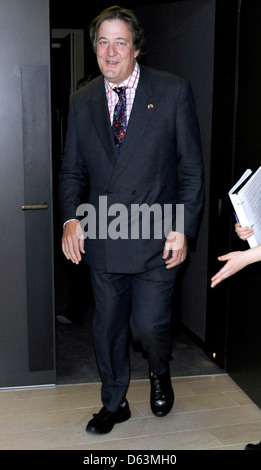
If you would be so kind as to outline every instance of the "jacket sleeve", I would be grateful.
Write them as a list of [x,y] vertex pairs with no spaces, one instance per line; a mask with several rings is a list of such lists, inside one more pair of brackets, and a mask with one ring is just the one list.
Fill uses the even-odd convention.
[[193,96],[190,84],[187,82],[183,82],[179,96],[178,102],[176,127],[177,131],[177,147],[178,169],[178,204],[184,204],[184,234],[192,238],[196,236],[200,213],[203,205],[204,197],[204,176],[199,126],[195,108]]
[[79,151],[77,137],[77,123],[75,113],[73,100],[71,99],[70,103],[68,121],[68,125],[66,138],[64,158],[59,178],[59,202],[61,218],[62,223],[63,223],[70,219],[79,219],[76,215],[77,208],[83,201],[83,196],[87,193],[88,183],[88,176],[86,166],[84,165]]

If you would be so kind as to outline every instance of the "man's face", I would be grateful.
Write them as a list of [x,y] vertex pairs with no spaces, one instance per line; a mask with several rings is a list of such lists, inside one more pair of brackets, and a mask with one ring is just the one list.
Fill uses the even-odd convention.
[[133,71],[139,51],[135,51],[133,43],[131,31],[126,23],[120,20],[104,20],[98,30],[97,39],[97,48],[96,52],[97,56],[97,61],[102,74],[109,81],[117,85],[124,81]]

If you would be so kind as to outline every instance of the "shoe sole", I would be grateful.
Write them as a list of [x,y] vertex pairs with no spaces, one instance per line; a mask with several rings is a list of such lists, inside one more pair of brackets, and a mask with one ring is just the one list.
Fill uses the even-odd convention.
[[124,422],[128,420],[131,416],[131,414],[130,409],[129,411],[126,415],[121,418],[114,421],[113,425],[102,432],[100,432],[95,428],[88,425],[87,424],[86,431],[87,433],[91,434],[100,435],[110,433],[113,428],[115,424],[119,424]]
[[167,412],[162,412],[158,411],[158,412],[156,411],[155,413],[152,409],[153,414],[157,417],[163,417],[168,415],[171,410],[171,409]]

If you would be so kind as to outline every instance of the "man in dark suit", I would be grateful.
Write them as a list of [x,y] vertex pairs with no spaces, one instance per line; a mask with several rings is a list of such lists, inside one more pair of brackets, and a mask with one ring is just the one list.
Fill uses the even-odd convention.
[[[171,352],[170,303],[179,266],[187,256],[187,239],[195,237],[203,201],[203,169],[198,124],[190,85],[184,80],[170,74],[139,66],[137,59],[143,43],[142,29],[131,11],[115,6],[105,10],[91,24],[90,32],[101,75],[73,95],[71,100],[64,162],[60,177],[60,194],[62,218],[65,225],[62,242],[63,252],[68,259],[77,264],[83,259],[89,264],[95,302],[93,326],[96,355],[102,382],[102,408],[87,425],[86,432],[100,434],[110,432],[115,423],[126,421],[131,415],[126,395],[130,377],[128,345],[130,328],[135,341],[140,342],[148,358],[151,387],[150,403],[155,416],[165,416],[173,406],[174,396],[169,369],[169,360]],[[83,198],[87,186],[89,190],[88,204],[84,204]]]

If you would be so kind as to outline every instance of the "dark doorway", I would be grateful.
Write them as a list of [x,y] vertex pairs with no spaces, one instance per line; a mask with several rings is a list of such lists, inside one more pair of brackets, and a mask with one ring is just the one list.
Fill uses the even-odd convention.
[[[92,296],[88,279],[88,273],[81,273],[86,268],[71,265],[63,256],[61,252],[61,240],[62,231],[59,220],[55,234],[56,246],[55,252],[56,280],[56,316],[66,312],[72,298],[73,311],[71,316],[72,324],[62,324],[56,321],[57,378],[58,383],[82,382],[99,380],[92,339],[91,325],[93,310]],[[63,42],[56,38],[52,43],[52,70],[56,75],[53,79],[53,123],[55,135],[54,168],[54,178],[56,191],[58,184],[58,174],[63,156],[63,143],[64,129],[61,118],[66,127],[66,121],[68,109],[68,94],[73,90],[69,80],[71,71],[72,57],[70,57],[70,35],[64,37]],[[172,374],[176,376],[210,374],[224,371],[211,361],[204,352],[204,321],[198,320],[196,324],[196,332],[199,324],[200,338],[186,327],[182,325],[180,313],[175,307],[175,314],[173,318],[173,359],[171,363]],[[132,378],[148,378],[147,364],[136,345],[131,345]],[[93,53],[87,45],[88,41],[85,37],[85,44],[86,48],[84,69],[87,76],[95,76],[97,69],[93,67]],[[209,9],[207,18],[203,10],[199,15],[202,21],[206,17],[204,29],[207,33],[208,20],[212,21],[213,10]],[[194,39],[198,36],[195,18],[193,32],[187,36],[188,45],[194,43]],[[204,102],[199,100],[200,92],[198,98],[198,105],[201,109],[201,116],[204,116],[204,127],[210,123],[205,117]],[[153,12],[150,11],[151,21],[157,23],[157,10],[160,6],[154,5]],[[178,41],[176,37],[176,47],[183,47],[182,33]],[[176,18],[176,12],[170,5],[165,9]],[[148,9],[136,8],[143,19]],[[72,316],[78,312],[82,312],[82,322]],[[148,30],[148,40],[152,42],[152,32]],[[149,62],[156,58],[153,54],[146,58]],[[204,319],[204,312],[200,306],[198,312]],[[184,12],[181,8],[181,25],[184,19]],[[58,203],[57,194],[53,193],[56,200],[56,209],[58,210]],[[189,14],[193,16],[193,11],[197,17],[197,9],[193,9]],[[181,295],[177,295],[175,301],[180,302]],[[184,69],[183,58],[179,64]],[[205,273],[201,280],[197,278],[202,285]],[[83,277],[88,280],[82,285]],[[206,259],[206,253],[204,248],[204,263]],[[66,25],[71,24],[67,17]],[[83,298],[83,307],[79,304]],[[60,219],[58,213],[55,221]],[[185,293],[188,302],[190,297]],[[97,7],[97,13],[102,9]],[[181,291],[181,284],[177,287]],[[84,295],[80,295],[82,288]],[[179,2],[187,4],[192,2]],[[197,309],[194,304],[192,309]],[[214,3],[210,0],[210,6]],[[94,16],[90,13],[90,19]],[[194,85],[197,89],[197,81]],[[204,145],[208,147],[208,141]],[[192,260],[192,264],[198,262]],[[210,47],[208,53],[212,52]],[[67,77],[63,78],[65,73]]]

